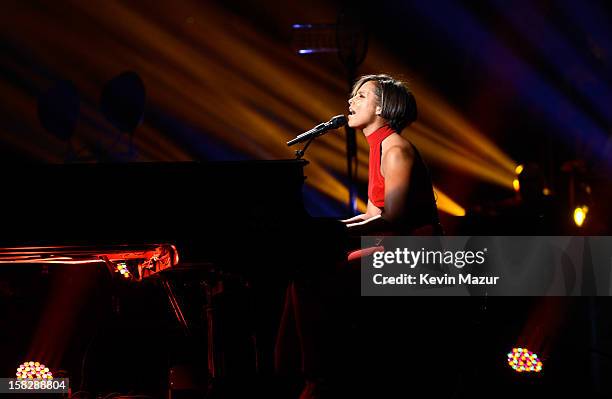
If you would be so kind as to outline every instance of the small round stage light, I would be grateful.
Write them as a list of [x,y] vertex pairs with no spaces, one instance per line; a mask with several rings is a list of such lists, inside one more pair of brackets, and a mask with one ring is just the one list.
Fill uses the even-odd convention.
[[517,372],[521,373],[525,372],[526,373],[534,372],[537,373],[541,372],[543,365],[542,361],[538,358],[537,354],[534,353],[525,348],[513,348],[513,350],[507,354],[507,358],[508,364],[511,368]]
[[37,362],[29,361],[31,362],[25,362],[18,367],[16,374],[16,378],[21,380],[26,379],[46,379],[48,380],[53,379],[52,373],[50,372],[48,367],[41,363]]
[[587,206],[579,206],[574,209],[574,211],[573,215],[575,224],[580,228],[583,224],[586,218],[587,214],[589,210]]
[[522,164],[515,166],[515,173],[517,176],[521,174],[524,169],[524,166]]

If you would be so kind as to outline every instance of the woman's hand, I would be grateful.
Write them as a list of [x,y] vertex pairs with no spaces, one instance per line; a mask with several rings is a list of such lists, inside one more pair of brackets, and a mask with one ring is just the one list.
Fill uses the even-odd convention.
[[363,220],[352,223],[347,223],[347,226],[349,229],[355,227],[359,226],[363,226],[376,220],[380,218],[381,218],[382,215],[378,214],[378,215],[373,216],[366,219],[361,219]]
[[345,224],[349,224],[363,221],[367,219],[369,215],[365,214],[360,214],[348,219],[341,220],[339,221]]

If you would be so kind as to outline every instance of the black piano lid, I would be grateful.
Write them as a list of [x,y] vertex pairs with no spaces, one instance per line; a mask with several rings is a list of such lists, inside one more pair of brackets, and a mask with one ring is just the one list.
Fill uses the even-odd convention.
[[272,234],[283,230],[294,221],[307,217],[302,198],[304,175],[303,168],[308,162],[303,160],[267,160],[262,161],[214,162],[155,162],[88,164],[30,164],[12,165],[2,171],[2,187],[3,219],[0,234],[0,246],[73,244],[82,245],[188,241],[196,237],[239,232],[243,235],[265,232]]

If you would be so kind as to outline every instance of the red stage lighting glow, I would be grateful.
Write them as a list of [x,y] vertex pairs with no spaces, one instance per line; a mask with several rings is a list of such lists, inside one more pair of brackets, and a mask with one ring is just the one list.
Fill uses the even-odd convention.
[[534,372],[538,373],[541,372],[543,365],[542,361],[538,358],[537,354],[534,353],[525,348],[513,348],[512,351],[507,354],[508,361],[508,365],[517,372],[521,373],[526,372]]
[[49,380],[53,379],[52,373],[50,372],[48,367],[41,363],[37,362],[29,361],[31,362],[25,362],[18,367],[16,374],[16,378],[21,380],[30,379],[45,379]]

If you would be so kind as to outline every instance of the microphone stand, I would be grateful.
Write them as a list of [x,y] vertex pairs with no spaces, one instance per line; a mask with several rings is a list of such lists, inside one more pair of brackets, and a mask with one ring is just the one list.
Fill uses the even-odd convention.
[[298,150],[295,151],[295,155],[297,160],[302,159],[303,155],[304,157],[305,152],[316,136],[312,136],[307,142],[305,146],[302,149]]

